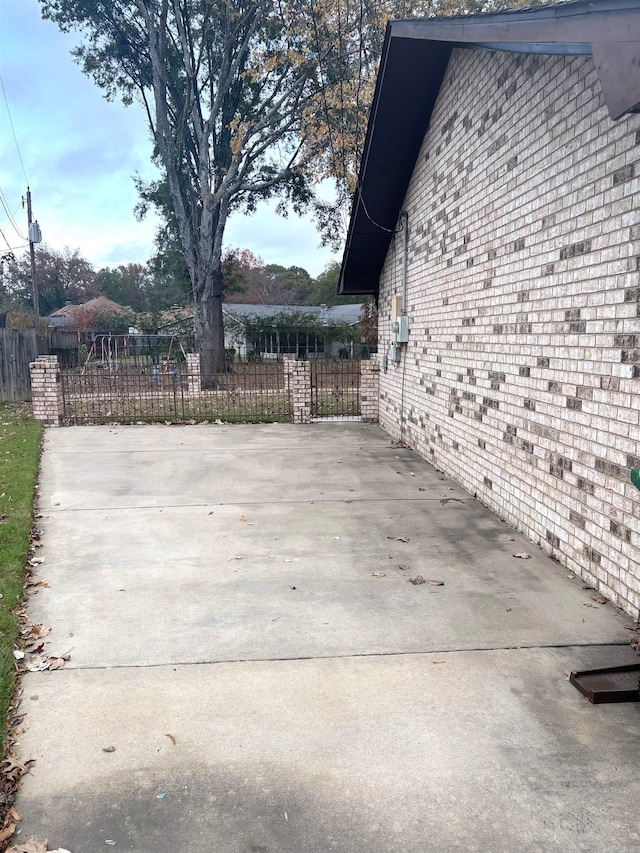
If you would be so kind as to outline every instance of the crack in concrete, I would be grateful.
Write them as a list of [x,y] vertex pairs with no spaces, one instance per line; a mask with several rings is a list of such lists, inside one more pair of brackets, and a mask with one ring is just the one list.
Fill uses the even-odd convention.
[[597,648],[602,649],[630,646],[628,642],[622,640],[605,643],[564,643],[505,646],[494,646],[447,649],[437,649],[426,651],[404,652],[368,652],[330,655],[305,655],[278,657],[213,659],[200,661],[174,661],[140,664],[110,664],[78,666],[67,666],[54,672],[60,673],[71,672],[179,667],[211,666],[232,664],[281,663],[304,661],[341,660],[394,657],[413,657],[470,653],[487,653],[503,651],[525,651]]

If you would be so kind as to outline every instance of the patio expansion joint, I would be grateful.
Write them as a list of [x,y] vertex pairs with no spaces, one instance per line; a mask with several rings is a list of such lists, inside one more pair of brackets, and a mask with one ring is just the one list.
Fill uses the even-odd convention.
[[[210,503],[177,503],[169,504],[111,505],[88,507],[45,507],[40,510],[51,514],[69,512],[90,512],[175,509],[250,506],[297,505],[325,503],[332,503],[339,504],[348,503],[369,504],[391,502],[395,503],[402,502],[428,503],[444,501],[443,497],[414,497],[374,498],[321,498],[294,500],[244,500]],[[474,497],[448,499],[447,502],[468,504],[477,502]]]
[[83,665],[62,668],[53,672],[58,674],[74,672],[120,670],[135,670],[156,669],[169,667],[180,668],[237,664],[286,663],[294,662],[330,660],[351,660],[375,658],[408,658],[425,657],[471,653],[515,652],[543,650],[597,648],[602,649],[618,647],[630,647],[627,640],[583,643],[575,642],[568,643],[473,647],[469,648],[438,649],[410,652],[367,652],[329,655],[287,656],[278,657],[213,659],[198,661],[167,661],[154,663]]

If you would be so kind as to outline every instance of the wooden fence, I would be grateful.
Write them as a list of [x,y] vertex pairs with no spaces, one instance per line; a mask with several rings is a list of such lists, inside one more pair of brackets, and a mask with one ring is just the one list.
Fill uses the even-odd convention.
[[18,330],[0,328],[0,402],[18,402],[31,400],[31,391],[29,365],[38,356],[39,342],[34,329]]

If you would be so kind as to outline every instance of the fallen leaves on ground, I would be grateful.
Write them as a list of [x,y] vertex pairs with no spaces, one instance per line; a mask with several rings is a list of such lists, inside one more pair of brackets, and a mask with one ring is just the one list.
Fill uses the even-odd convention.
[[102,751],[106,753],[112,753],[116,751],[116,747],[114,746],[109,746],[102,749]]
[[406,543],[410,541],[410,537],[398,536],[387,536],[388,539]]
[[48,850],[48,840],[40,841],[32,837],[27,840],[9,848],[6,853],[71,853],[67,849],[61,848],[57,848],[54,850]]
[[372,577],[378,578],[382,578],[386,576],[385,572],[374,572],[373,574],[372,572]]
[[400,570],[404,571],[409,569],[410,568],[408,565],[400,563],[397,564],[397,565]]
[[414,585],[418,585],[425,584],[426,582],[424,578],[420,575],[418,575],[414,578],[409,578],[408,581],[409,582]]
[[531,555],[525,552],[520,552],[522,553],[515,553],[514,552],[513,557],[521,559],[531,559]]
[[40,672],[57,670],[63,668],[66,662],[71,659],[70,653],[67,653],[61,656],[55,656],[33,655],[24,661],[24,671],[33,672]]
[[435,580],[431,579],[426,581],[428,584],[434,586],[444,586],[444,582],[440,580]]
[[169,739],[170,739],[174,746],[176,745],[176,740],[173,734],[169,733],[166,733],[165,736],[166,737]]
[[6,853],[47,853],[48,847],[47,840],[40,842],[34,838],[30,838],[24,842],[11,847]]

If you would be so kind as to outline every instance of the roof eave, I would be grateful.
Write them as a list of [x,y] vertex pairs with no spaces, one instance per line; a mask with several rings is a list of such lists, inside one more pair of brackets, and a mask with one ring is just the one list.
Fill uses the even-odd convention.
[[[640,104],[640,81],[637,71],[640,61],[640,40],[638,36],[640,13],[637,0],[579,0],[560,5],[486,15],[389,22],[387,26],[365,141],[364,150],[341,269],[338,292],[343,295],[377,295],[379,277],[420,147],[427,129],[451,51],[455,47],[548,55],[593,55],[606,104],[613,120],[638,109]],[[416,103],[422,103],[422,110],[407,109]]]

